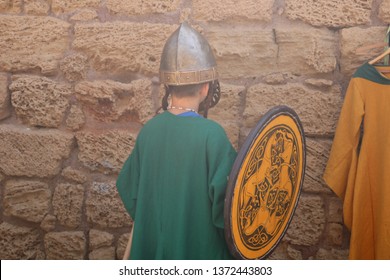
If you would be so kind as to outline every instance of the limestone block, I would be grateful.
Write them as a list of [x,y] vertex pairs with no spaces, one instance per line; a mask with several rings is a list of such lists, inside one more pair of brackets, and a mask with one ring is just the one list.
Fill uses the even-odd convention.
[[70,184],[60,184],[56,186],[53,197],[53,202],[52,202],[54,214],[61,225],[66,226],[74,229],[81,225],[82,208],[84,197],[84,189],[82,185]]
[[46,254],[46,259],[51,260],[80,260],[84,259],[86,248],[86,239],[83,232],[79,231],[69,231],[65,232],[51,232],[46,234],[44,238],[44,243]]
[[57,220],[55,216],[50,214],[49,214],[45,216],[45,217],[42,221],[40,225],[40,226],[43,230],[47,232],[52,231],[54,230],[56,226],[56,222]]
[[8,91],[8,79],[6,74],[4,73],[0,73],[0,120],[7,118],[11,113],[10,110],[10,95]]
[[17,115],[24,123],[34,126],[53,127],[59,127],[63,119],[69,104],[68,97],[71,93],[71,87],[67,85],[57,83],[47,78],[43,77],[22,75],[14,77],[10,86],[11,96],[11,101]]
[[79,81],[85,79],[86,75],[87,65],[87,58],[85,55],[79,54],[75,53],[77,54],[72,54],[64,58],[60,63],[60,68],[67,80],[71,82]]
[[341,246],[343,243],[343,225],[335,223],[329,223],[327,226],[326,242],[331,246]]
[[390,24],[390,1],[383,0],[379,8],[379,18],[384,22],[388,24]]
[[275,29],[275,39],[279,47],[277,65],[279,71],[302,75],[304,74],[327,73],[332,73],[336,68],[337,60],[336,62],[337,44],[336,36],[334,32],[327,30],[312,28],[292,28],[288,29]]
[[130,233],[128,234],[124,234],[119,237],[116,252],[116,258],[120,260],[122,260],[127,246],[128,241],[130,237]]
[[385,35],[388,28],[383,26],[381,27],[371,27],[367,28],[355,27],[350,28],[342,29],[340,33],[341,50],[340,67],[341,72],[348,78],[350,78],[359,66],[360,66],[367,61],[372,59],[383,52],[383,45],[377,48],[371,49],[368,47],[384,42]]
[[51,198],[51,193],[48,184],[38,181],[15,180],[11,180],[6,182],[4,190],[4,197],[3,201],[4,213],[5,215],[19,218],[36,223],[40,223],[48,212]]
[[347,249],[337,249],[331,248],[333,249],[328,249],[320,248],[317,253],[315,257],[315,259],[320,260],[348,260],[349,252],[349,250]]
[[122,130],[113,130],[109,131],[104,130],[100,131],[85,131],[77,133],[76,136],[80,151],[78,157],[79,159],[85,166],[94,171],[98,171],[106,173],[119,172],[124,162],[129,155],[135,144],[136,135],[132,133]]
[[78,22],[85,21],[89,21],[96,20],[98,19],[98,15],[96,11],[91,9],[83,9],[79,10],[72,16],[70,18],[71,21],[80,21]]
[[61,58],[68,47],[69,33],[70,24],[66,22],[53,17],[23,16],[0,15],[0,50],[0,71],[24,71],[38,69],[44,74],[52,74],[56,72],[58,63]]
[[303,257],[302,252],[296,249],[291,246],[288,246],[287,250],[288,254],[289,257],[294,260],[303,260]]
[[304,179],[304,183],[303,190],[306,192],[327,193],[331,193],[331,191],[325,184],[322,178],[327,162],[330,152],[332,141],[327,139],[315,139],[306,137],[306,175]]
[[60,171],[61,164],[63,159],[69,156],[73,143],[73,135],[55,130],[44,130],[26,129],[8,125],[0,125],[0,169],[5,175],[14,176],[41,177],[40,178],[56,176]]
[[46,15],[49,13],[50,8],[49,3],[45,0],[24,0],[24,8],[26,14],[33,15],[39,16]]
[[303,82],[307,85],[308,85],[320,88],[325,87],[329,87],[333,85],[333,81],[332,80],[322,79],[307,79]]
[[144,123],[155,115],[155,109],[152,96],[152,85],[150,80],[140,79],[127,84],[122,83],[110,80],[96,81],[86,81],[78,83],[75,88],[78,100],[83,104],[84,110],[89,112],[93,117],[100,121],[107,122],[122,120],[132,119],[132,115],[136,115],[138,120],[142,123]]
[[102,231],[93,229],[91,229],[89,233],[89,248],[90,250],[94,250],[103,247],[108,247],[112,245],[113,244],[114,236],[111,234],[107,232]]
[[81,1],[77,0],[52,0],[52,11],[56,14],[66,13],[70,13],[83,8],[98,8],[100,4],[101,0],[85,0]]
[[324,203],[320,196],[315,196],[301,195],[298,204],[296,211],[289,227],[286,233],[285,239],[289,241],[291,244],[298,245],[309,246],[313,246],[319,243],[325,227],[326,218],[325,214]]
[[336,197],[328,200],[328,211],[327,216],[328,222],[336,223],[340,223],[340,225],[343,221],[343,205],[342,200]]
[[279,105],[287,105],[296,111],[301,121],[306,134],[315,135],[328,135],[334,133],[338,120],[338,116],[342,106],[341,90],[339,86],[335,85],[324,91],[314,89],[310,89],[298,83],[290,83],[285,85],[271,86],[272,85],[259,84],[249,88],[247,93],[246,104],[243,115],[244,125],[242,133],[247,135],[265,113],[272,108]]
[[275,0],[264,0],[259,3],[259,1],[253,0],[247,0],[238,2],[234,0],[214,1],[194,0],[192,2],[193,12],[193,16],[196,20],[209,21],[224,21],[233,19],[238,20],[257,20],[265,22],[270,22],[272,15],[272,8]]
[[89,253],[89,259],[92,260],[115,260],[115,247],[104,247],[96,249]]
[[370,23],[370,19],[372,3],[372,0],[346,0],[342,1],[334,0],[286,0],[285,7],[285,12],[288,18],[292,20],[301,20],[314,26],[340,27],[360,25]]
[[222,125],[226,132],[230,141],[236,149],[238,148],[240,117],[241,93],[245,88],[241,86],[237,86],[225,84],[221,84],[221,97],[217,105],[208,111],[208,118],[213,120],[217,122]]
[[17,226],[4,222],[0,224],[0,260],[14,260],[31,259],[40,260],[44,259],[44,254],[41,249],[40,233],[36,229],[25,227]]
[[109,11],[114,14],[131,15],[141,15],[157,13],[167,13],[175,11],[180,8],[180,0],[157,0],[153,1],[135,0],[130,1],[114,0],[108,0],[106,4]]
[[86,122],[86,117],[81,107],[81,106],[76,105],[72,105],[70,109],[69,113],[66,119],[66,124],[67,128],[74,131],[78,130],[83,127]]
[[98,71],[105,71],[111,74],[120,73],[137,72],[158,74],[161,53],[166,40],[169,36],[178,26],[174,25],[145,23],[136,23],[121,21],[116,22],[96,23],[77,23],[74,28],[75,32],[75,37],[73,43],[74,48],[86,54],[91,61],[94,69]]
[[76,182],[82,184],[86,182],[87,180],[87,176],[81,171],[70,166],[64,168],[61,175],[65,178],[71,181]]
[[18,14],[21,13],[22,9],[22,4],[23,0],[0,0],[0,13]]
[[127,226],[131,224],[131,220],[123,205],[123,204],[116,189],[115,183],[93,182],[89,188],[87,192],[86,207],[87,218],[89,223],[102,227],[107,228],[117,228]]
[[[313,28],[293,28],[268,30],[261,27],[256,27],[248,25],[236,25],[229,28],[225,28],[218,26],[210,26],[205,34],[214,50],[217,61],[219,74],[223,78],[230,79],[235,78],[268,76],[272,73],[284,73],[289,72],[300,75],[308,75],[320,73],[332,73],[336,68],[337,41],[334,32],[327,30],[320,30]],[[274,84],[279,82],[270,82]]]

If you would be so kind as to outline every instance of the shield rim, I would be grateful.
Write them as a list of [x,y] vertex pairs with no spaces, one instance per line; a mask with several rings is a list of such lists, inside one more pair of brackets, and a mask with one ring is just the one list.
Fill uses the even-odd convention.
[[280,105],[272,108],[264,114],[255,127],[250,131],[235,160],[232,169],[230,173],[226,190],[224,212],[224,219],[225,227],[224,231],[225,235],[225,239],[231,254],[237,259],[248,259],[236,248],[231,228],[232,221],[231,223],[232,216],[231,214],[234,190],[239,172],[241,168],[241,164],[246,157],[248,152],[256,141],[255,141],[259,135],[268,124],[281,115],[289,116],[297,126],[302,143],[302,150],[303,160],[301,180],[298,190],[297,198],[292,210],[292,213],[288,219],[286,226],[279,238],[271,248],[262,256],[256,259],[264,259],[270,255],[275,249],[283,238],[291,222],[297,208],[302,188],[304,181],[306,165],[306,145],[304,129],[296,112],[291,108],[284,105]]

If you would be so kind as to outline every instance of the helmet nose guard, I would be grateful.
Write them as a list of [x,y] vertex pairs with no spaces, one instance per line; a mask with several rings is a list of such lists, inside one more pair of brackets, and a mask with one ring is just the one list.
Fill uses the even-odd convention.
[[197,31],[191,27],[188,23],[184,22],[179,27],[168,39],[163,49],[160,65],[160,83],[167,85],[187,85],[215,81],[218,77],[216,66],[216,61],[211,48],[207,40]]

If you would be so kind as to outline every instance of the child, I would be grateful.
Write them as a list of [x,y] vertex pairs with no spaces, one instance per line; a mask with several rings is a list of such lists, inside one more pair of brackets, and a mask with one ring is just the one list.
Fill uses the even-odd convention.
[[[229,141],[224,130],[219,124],[199,115],[200,106],[207,117],[207,110],[218,102],[219,96],[215,89],[219,90],[219,85],[216,79],[215,60],[208,42],[196,31],[186,23],[182,23],[166,42],[161,58],[160,73],[160,82],[166,85],[166,95],[163,100],[164,111],[145,124],[138,136],[134,149],[122,168],[117,181],[118,191],[128,212],[135,222],[130,259],[231,259],[224,237],[224,219],[223,214],[225,191],[228,176],[236,156],[236,152]],[[168,96],[172,97],[168,106]]]

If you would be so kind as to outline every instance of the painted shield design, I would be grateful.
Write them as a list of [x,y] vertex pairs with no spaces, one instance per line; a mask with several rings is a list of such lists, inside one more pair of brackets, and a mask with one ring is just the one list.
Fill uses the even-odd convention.
[[264,259],[274,250],[284,235],[291,221],[298,203],[305,171],[306,157],[304,132],[297,114],[290,108],[286,106],[277,106],[266,113],[250,133],[238,154],[230,174],[226,193],[224,214],[225,224],[225,235],[231,254],[238,259]]

